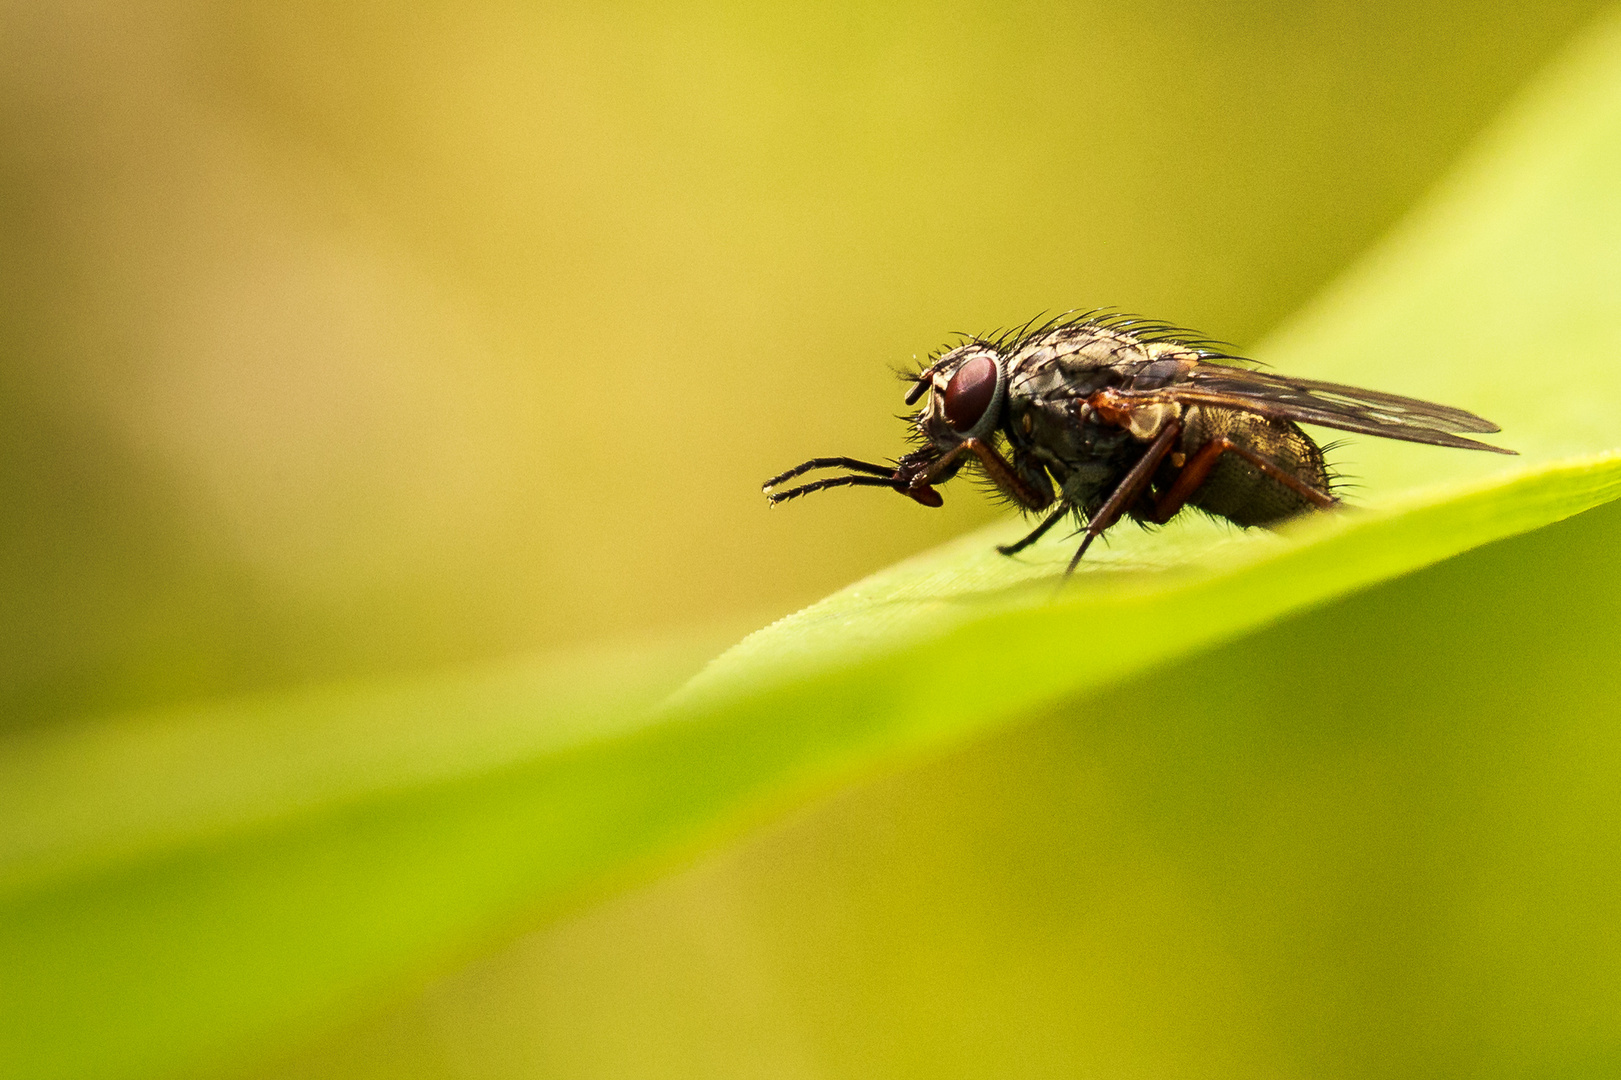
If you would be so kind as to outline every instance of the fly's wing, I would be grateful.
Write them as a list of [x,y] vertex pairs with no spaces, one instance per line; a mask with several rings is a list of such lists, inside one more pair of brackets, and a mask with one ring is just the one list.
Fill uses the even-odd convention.
[[1511,454],[1518,452],[1464,437],[1460,433],[1496,433],[1500,427],[1470,412],[1421,400],[1327,382],[1295,378],[1199,361],[1185,370],[1180,380],[1153,390],[1118,392],[1125,398],[1139,397],[1237,409],[1265,416],[1406,441]]

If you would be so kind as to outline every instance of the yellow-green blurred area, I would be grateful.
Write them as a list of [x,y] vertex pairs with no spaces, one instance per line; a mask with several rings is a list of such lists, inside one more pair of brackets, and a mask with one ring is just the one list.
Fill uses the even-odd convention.
[[[1621,1074],[1621,360],[1621,11],[1589,2],[807,6],[84,3],[0,10],[0,1078],[335,1080],[1164,1077],[1573,1079]],[[840,491],[768,512],[759,481],[814,454],[888,458],[903,447],[901,368],[953,337],[1103,304],[1197,327],[1295,371],[1481,410],[1522,458],[1353,441],[1336,460],[1364,480],[1348,509],[1261,532],[1200,519],[1117,533],[1056,589],[1069,550],[1055,540],[1008,561],[990,547],[1020,527],[965,482],[934,512],[884,492]]]
[[1424,192],[1497,109],[1596,9],[1595,3],[1167,3],[868,5],[85,3],[9,5],[0,21],[0,423],[1,723],[30,727],[65,716],[725,625],[758,623],[996,513],[972,490],[953,490],[943,512],[861,491],[766,513],[759,480],[814,453],[891,456],[902,444],[894,369],[949,339],[1063,309],[1113,304],[1245,344],[1313,294]]

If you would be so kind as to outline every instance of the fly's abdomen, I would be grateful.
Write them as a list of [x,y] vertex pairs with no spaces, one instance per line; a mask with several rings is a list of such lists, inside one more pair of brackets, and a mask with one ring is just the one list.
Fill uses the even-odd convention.
[[[1223,436],[1240,446],[1261,455],[1313,489],[1328,493],[1329,479],[1321,448],[1294,423],[1243,411],[1196,405],[1185,412],[1181,449],[1189,460],[1208,443]],[[1190,504],[1244,526],[1265,526],[1312,508],[1313,504],[1293,489],[1271,477],[1232,452],[1220,455],[1207,479],[1190,499]]]

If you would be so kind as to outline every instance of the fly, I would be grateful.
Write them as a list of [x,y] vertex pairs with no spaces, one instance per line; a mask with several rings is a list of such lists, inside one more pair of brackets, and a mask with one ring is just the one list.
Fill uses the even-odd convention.
[[[1164,524],[1188,505],[1243,526],[1271,526],[1297,514],[1338,505],[1322,448],[1297,425],[1301,423],[1419,443],[1508,454],[1517,453],[1464,436],[1498,432],[1500,427],[1470,412],[1417,399],[1261,371],[1182,330],[1128,316],[1093,312],[962,344],[937,355],[910,379],[907,405],[929,398],[908,420],[917,449],[886,465],[842,457],[815,458],[774,477],[763,486],[772,505],[835,486],[887,487],[931,508],[944,502],[935,487],[973,466],[1022,511],[1045,514],[1029,536],[997,550],[1008,556],[1027,548],[1068,515],[1084,526],[1084,536],[1065,573],[1073,571],[1092,542],[1126,515],[1143,523]],[[783,483],[820,468],[844,472],[783,490]]]

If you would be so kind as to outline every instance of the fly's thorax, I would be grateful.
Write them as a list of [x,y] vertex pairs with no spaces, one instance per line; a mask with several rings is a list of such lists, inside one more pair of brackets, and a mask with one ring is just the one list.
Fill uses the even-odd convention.
[[1123,419],[1122,426],[1139,442],[1150,442],[1159,436],[1166,426],[1178,420],[1183,414],[1182,406],[1174,402],[1159,402],[1134,406]]
[[1201,359],[1201,354],[1184,346],[1170,343],[1156,342],[1144,346],[1145,360],[1131,369],[1125,383],[1126,387],[1133,390],[1157,390],[1185,380]]
[[1014,367],[1027,366],[1035,368],[1053,366],[1072,374],[1141,362],[1147,359],[1149,345],[1127,334],[1103,326],[1083,325],[1062,327],[1034,338],[1020,346],[1010,359]]
[[1163,342],[1143,342],[1130,335],[1099,327],[1078,327],[1054,331],[1020,347],[1008,359],[1010,395],[1037,398],[1083,398],[1107,388],[1143,390],[1157,389],[1181,381],[1199,360],[1199,353],[1184,346]]
[[1018,457],[1035,460],[1052,475],[1067,502],[1090,508],[1101,501],[1101,493],[1127,469],[1135,446],[1140,445],[1130,432],[1096,418],[1082,400],[1011,393],[1008,402],[1009,422],[1006,427]]

